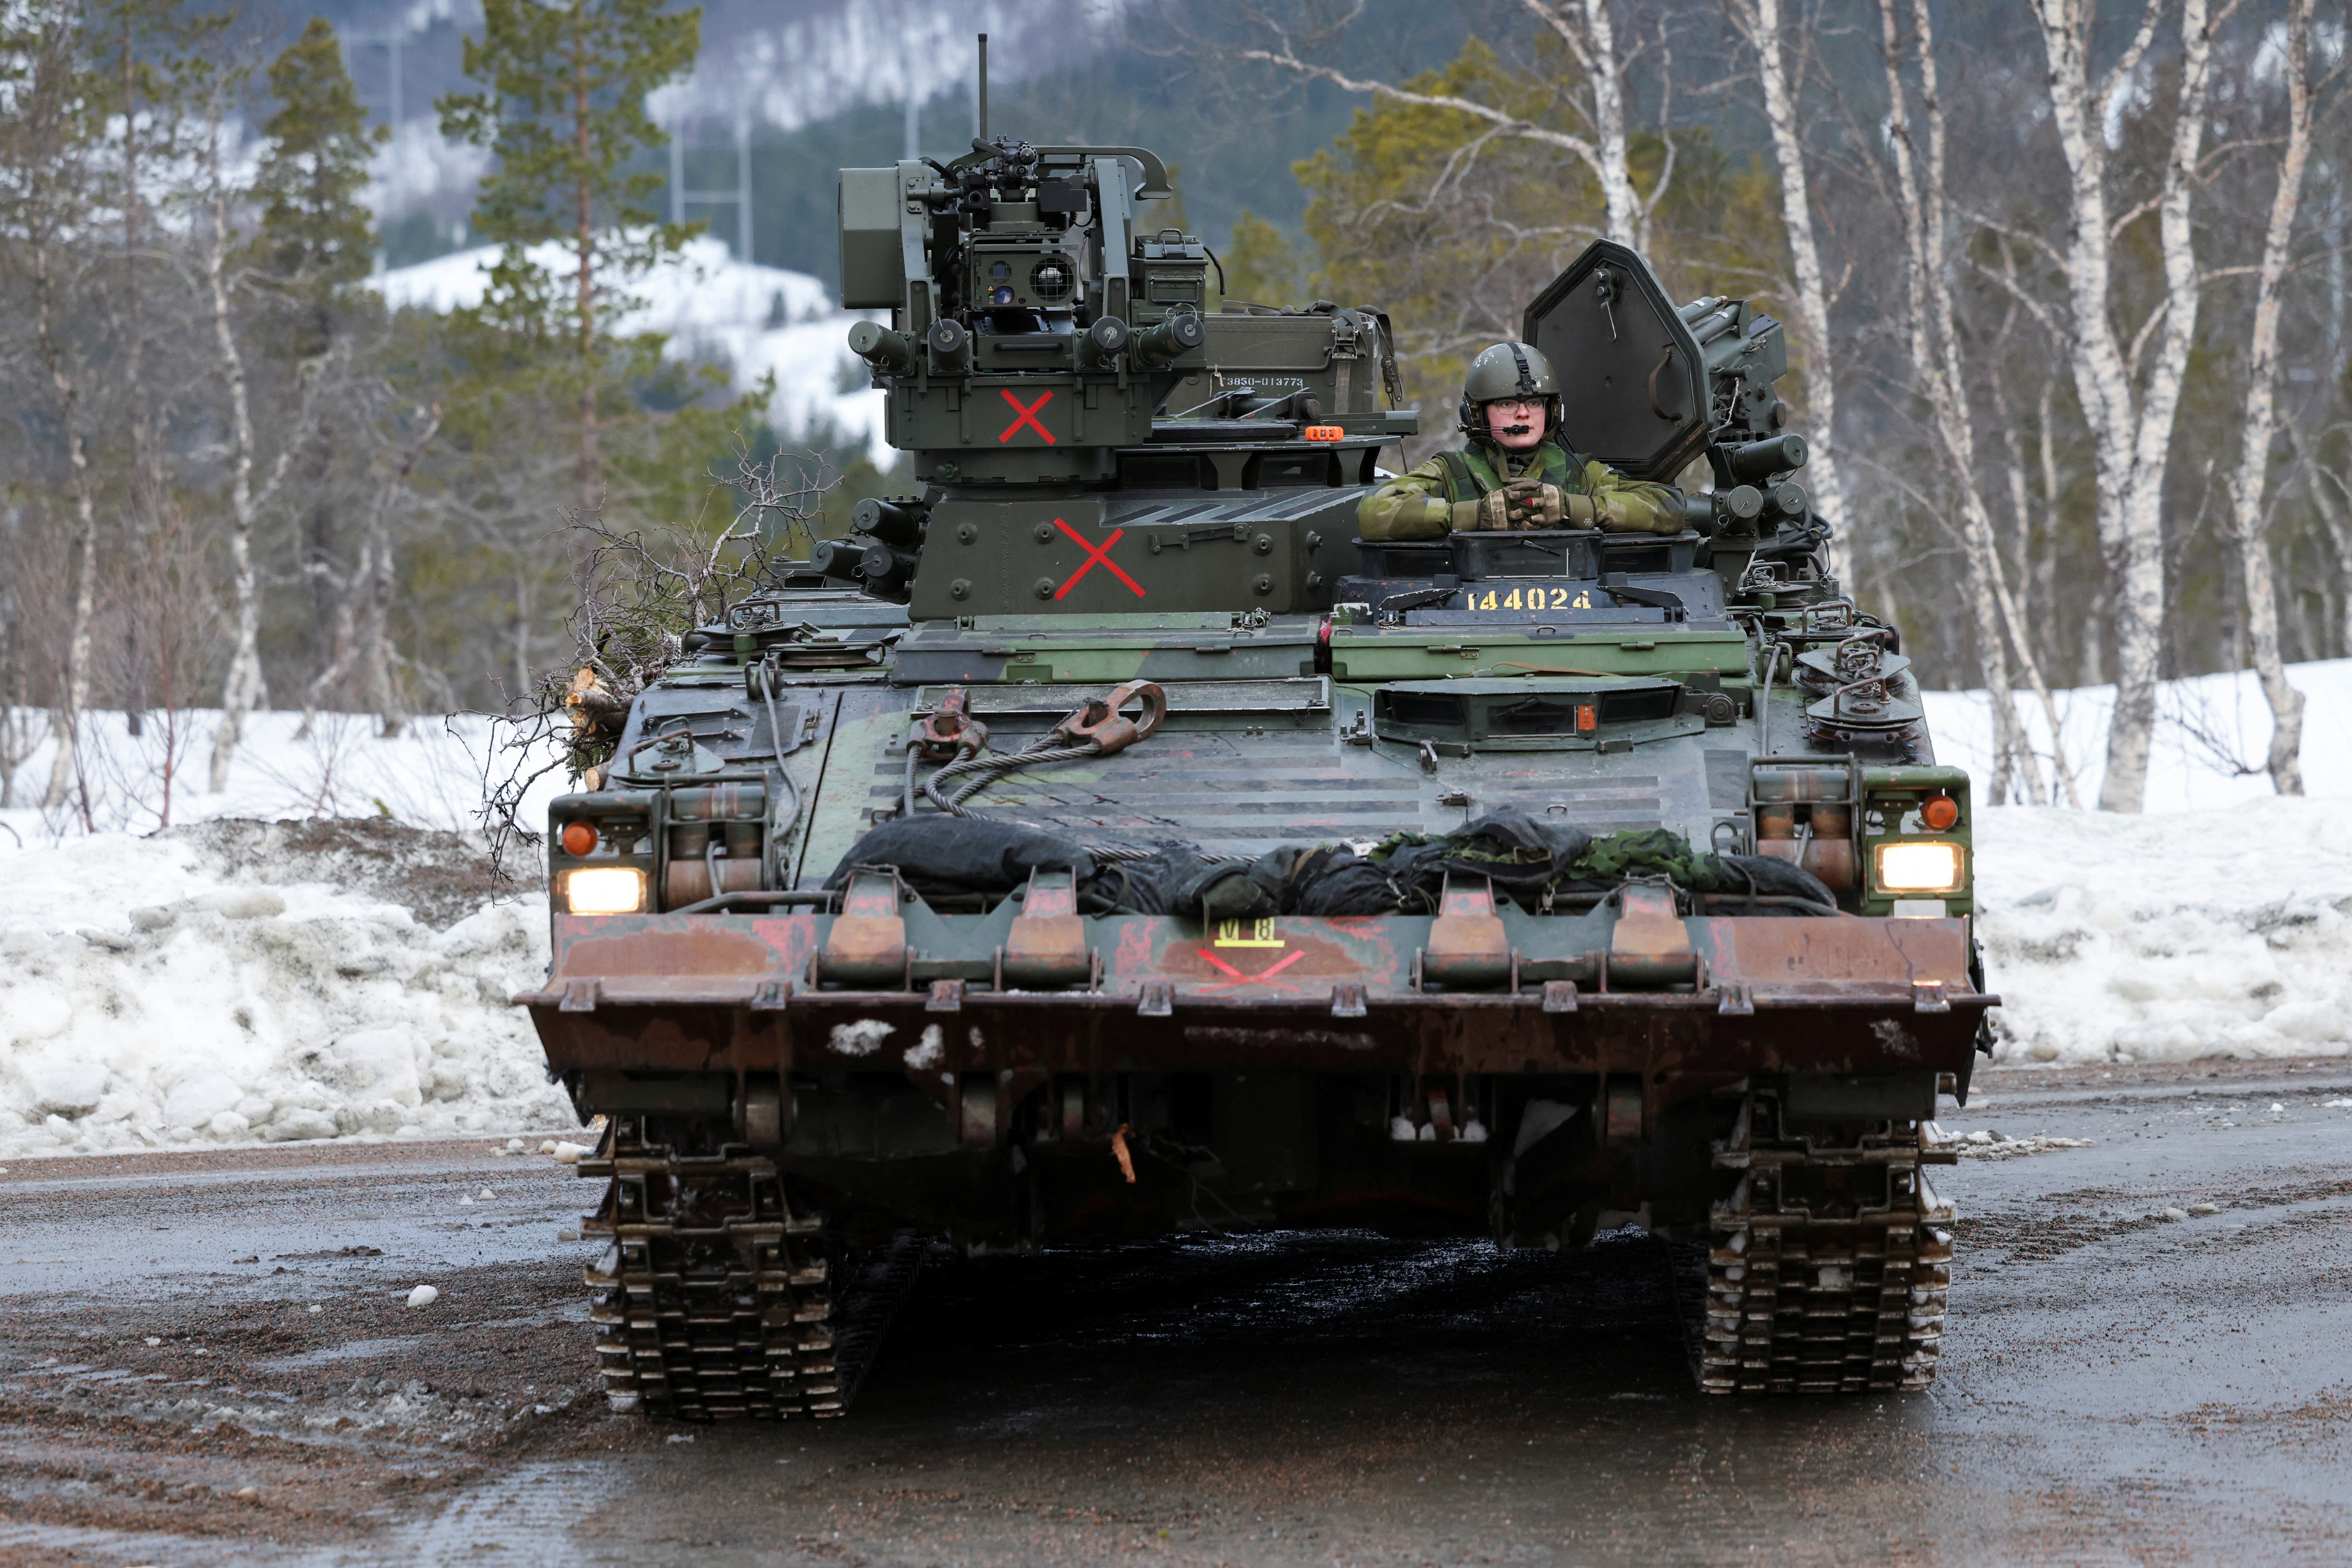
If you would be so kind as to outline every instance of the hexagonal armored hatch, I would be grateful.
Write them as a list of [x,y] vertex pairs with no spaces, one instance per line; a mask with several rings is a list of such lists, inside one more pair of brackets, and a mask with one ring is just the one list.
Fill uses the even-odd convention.
[[1709,425],[1698,349],[1688,327],[1639,252],[1602,239],[1592,244],[1528,305],[1524,316],[1523,337],[1548,354],[1561,383],[1561,432],[1578,453],[1607,463],[1632,477],[1668,481],[1705,448]]

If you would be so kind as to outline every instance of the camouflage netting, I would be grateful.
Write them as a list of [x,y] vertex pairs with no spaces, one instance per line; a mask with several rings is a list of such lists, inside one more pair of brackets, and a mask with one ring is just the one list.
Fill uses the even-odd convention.
[[1498,891],[1532,909],[1549,895],[1600,895],[1633,877],[1665,877],[1687,891],[1745,896],[1727,912],[1780,915],[1835,914],[1832,893],[1811,873],[1775,857],[1715,855],[1663,828],[1613,833],[1598,838],[1573,826],[1538,821],[1518,808],[1506,806],[1444,836],[1394,834],[1361,856],[1341,845],[1283,846],[1250,861],[1211,858],[1193,845],[1164,843],[1145,858],[1106,858],[1076,841],[1029,825],[982,818],[924,817],[885,823],[855,844],[825,885],[839,888],[856,866],[892,866],[919,894],[1011,892],[1037,867],[1075,870],[1085,906],[1094,912],[1182,915],[1215,920],[1435,912],[1447,875],[1487,877]]

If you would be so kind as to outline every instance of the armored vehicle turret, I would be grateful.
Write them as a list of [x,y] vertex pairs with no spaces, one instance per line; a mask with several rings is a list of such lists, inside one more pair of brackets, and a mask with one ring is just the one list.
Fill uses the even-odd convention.
[[1831,579],[1776,381],[1786,366],[1780,325],[1737,299],[1674,302],[1639,254],[1595,243],[1528,307],[1521,335],[1559,367],[1565,438],[1632,477],[1689,481],[1678,532],[1536,528],[1367,543],[1354,521],[1397,440],[1418,428],[1378,309],[1231,301],[1213,255],[1150,215],[1170,187],[1150,153],[995,140],[951,162],[843,171],[839,207],[845,299],[878,314],[852,331],[918,488],[858,508],[855,529],[726,611],[597,742],[609,755],[551,808],[551,973],[521,999],[583,1114],[606,1120],[582,1173],[607,1184],[592,1226],[612,1244],[589,1278],[598,1353],[614,1403],[679,1417],[840,1413],[874,1333],[835,1321],[835,1298],[905,1279],[904,1236],[992,1252],[1193,1228],[1369,1226],[1560,1249],[1638,1224],[1673,1248],[1702,1386],[1719,1392],[1919,1388],[1933,1375],[1950,1257],[1949,1214],[1927,1181],[1937,1090],[1964,1095],[1988,1006],[1972,945],[1969,778],[1936,760],[1899,639]]

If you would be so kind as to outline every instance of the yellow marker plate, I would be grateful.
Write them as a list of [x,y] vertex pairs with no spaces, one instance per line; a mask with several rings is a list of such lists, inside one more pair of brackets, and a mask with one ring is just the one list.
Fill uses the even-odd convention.
[[[1287,943],[1275,934],[1276,921],[1272,917],[1247,921],[1225,921],[1215,922],[1213,946],[1219,948],[1262,948],[1281,949]],[[1243,935],[1244,926],[1248,928],[1249,935]]]

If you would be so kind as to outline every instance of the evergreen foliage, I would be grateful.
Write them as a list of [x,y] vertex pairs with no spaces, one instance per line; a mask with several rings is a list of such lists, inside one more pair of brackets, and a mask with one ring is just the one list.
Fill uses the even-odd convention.
[[[662,180],[639,160],[667,143],[645,110],[646,94],[690,69],[699,47],[699,8],[669,12],[656,0],[572,0],[550,6],[532,0],[486,0],[482,36],[466,40],[464,68],[480,89],[446,96],[438,105],[445,134],[485,148],[497,161],[477,193],[475,230],[502,248],[481,305],[460,314],[459,361],[486,400],[481,412],[503,421],[513,394],[526,387],[569,406],[576,433],[574,477],[578,511],[601,511],[607,500],[606,429],[679,425],[691,437],[709,437],[683,405],[670,420],[648,419],[643,405],[674,384],[655,334],[612,335],[614,320],[637,304],[627,287],[679,249],[696,227],[662,222],[651,205]],[[682,453],[657,438],[654,450],[620,451],[621,466],[658,489]],[[541,248],[552,245],[568,253],[562,277]]]
[[344,66],[340,40],[326,18],[313,16],[299,39],[281,53],[268,70],[268,84],[278,107],[261,127],[267,143],[257,171],[253,195],[262,205],[257,259],[286,288],[314,295],[357,280],[369,273],[374,242],[373,216],[360,197],[368,182],[368,162],[374,149],[390,140],[389,128],[371,125]]
[[1277,306],[1304,302],[1304,269],[1290,240],[1279,229],[1244,206],[1234,222],[1232,236],[1221,256],[1226,280],[1226,297],[1232,300]]

